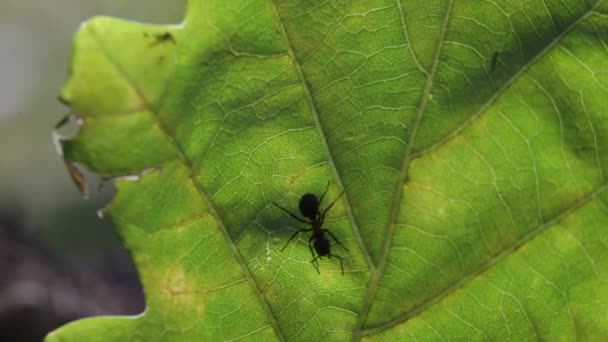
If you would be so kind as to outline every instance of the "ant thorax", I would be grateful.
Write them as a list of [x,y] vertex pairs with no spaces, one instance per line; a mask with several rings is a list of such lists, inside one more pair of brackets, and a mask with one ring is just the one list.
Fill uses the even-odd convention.
[[312,225],[313,235],[314,239],[316,240],[324,238],[324,233],[319,222],[314,222],[313,227]]
[[330,244],[329,240],[323,237],[323,238],[319,239],[315,239],[314,244],[314,248],[319,257],[330,255]]

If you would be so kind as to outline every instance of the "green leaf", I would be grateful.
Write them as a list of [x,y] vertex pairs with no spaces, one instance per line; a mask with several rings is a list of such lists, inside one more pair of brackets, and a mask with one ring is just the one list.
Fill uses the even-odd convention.
[[[79,135],[62,143],[66,162],[82,164],[105,177],[133,176],[117,179],[117,195],[105,211],[133,256],[144,286],[147,308],[140,316],[92,318],[72,323],[50,334],[47,341],[178,340],[435,340],[600,340],[608,338],[608,132],[608,2],[596,0],[448,1],[348,1],[190,0],[183,25],[155,26],[97,17],[83,25],[76,38],[70,77],[60,96],[82,120]],[[330,182],[325,204],[346,192],[328,214],[325,224],[350,250],[334,244],[331,252],[343,258],[345,274],[341,275],[339,258],[321,259],[319,275],[311,265],[307,233],[280,251],[294,231],[305,227],[272,205],[273,200],[296,213],[300,196],[309,192],[320,195]]]

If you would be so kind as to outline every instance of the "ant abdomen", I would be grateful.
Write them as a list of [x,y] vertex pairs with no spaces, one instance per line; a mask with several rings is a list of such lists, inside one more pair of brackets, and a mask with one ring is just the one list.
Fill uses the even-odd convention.
[[319,257],[326,256],[330,253],[330,243],[328,239],[324,237],[323,238],[315,240],[314,243],[314,248]]

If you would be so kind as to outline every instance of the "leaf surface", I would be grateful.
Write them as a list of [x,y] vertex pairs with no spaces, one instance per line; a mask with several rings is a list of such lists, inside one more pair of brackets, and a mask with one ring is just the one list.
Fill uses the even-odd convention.
[[[101,17],[84,23],[75,40],[71,74],[60,96],[83,121],[78,136],[62,143],[65,161],[84,165],[104,177],[134,176],[117,180],[117,195],[106,211],[133,257],[144,287],[147,309],[140,316],[92,318],[74,322],[50,334],[47,340],[352,340],[453,339],[506,340],[602,339],[608,337],[608,198],[605,174],[608,170],[608,4],[604,1],[380,1],[190,1],[183,25],[154,26]],[[322,194],[329,181],[325,205],[346,191],[327,216],[325,224],[349,250],[333,243],[332,254],[343,257],[345,276],[341,275],[339,258],[321,259],[319,275],[311,265],[307,233],[280,251],[294,231],[306,227],[271,205],[275,201],[296,213],[301,194]]]

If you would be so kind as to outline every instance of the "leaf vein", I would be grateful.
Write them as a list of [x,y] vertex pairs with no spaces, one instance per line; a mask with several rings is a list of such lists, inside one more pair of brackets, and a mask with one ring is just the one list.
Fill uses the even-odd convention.
[[525,244],[533,239],[568,216],[572,214],[596,198],[605,191],[608,190],[608,183],[604,183],[598,187],[595,191],[589,193],[571,204],[571,205],[551,219],[541,224],[535,229],[531,231],[485,263],[462,278],[436,296],[420,304],[402,315],[397,317],[386,323],[375,327],[372,327],[362,331],[362,335],[371,335],[376,334],[405,322],[412,318],[421,314],[432,305],[436,304],[458,289],[469,283],[512,254]]
[[129,85],[137,94],[153,116],[157,120],[158,124],[162,131],[175,147],[177,156],[188,172],[188,175],[200,196],[203,202],[207,204],[210,212],[213,216],[218,224],[220,230],[224,236],[237,262],[242,268],[250,284],[255,291],[257,299],[259,300],[267,314],[271,325],[278,339],[283,341],[284,339],[279,330],[277,321],[270,309],[269,305],[262,294],[255,281],[242,256],[236,247],[218,213],[200,184],[195,175],[192,166],[188,160],[180,145],[170,133],[167,127],[166,128],[158,115],[158,109],[154,108],[129,75],[122,67],[112,56],[105,46],[100,38],[100,34],[91,27],[91,32],[99,49],[118,73]]
[[450,17],[453,4],[450,0],[438,40],[433,63],[431,71],[428,75],[421,99],[414,122],[409,131],[409,140],[405,150],[400,174],[395,186],[392,203],[387,221],[386,238],[380,258],[377,271],[373,273],[368,292],[365,296],[362,309],[353,336],[353,341],[360,340],[362,335],[363,327],[382,277],[385,266],[386,267],[394,230],[401,200],[402,190],[404,184],[407,179],[408,169],[413,156],[412,153],[417,131],[428,102],[431,88],[433,84],[434,78],[439,62],[439,58]]
[[477,111],[473,113],[461,124],[435,143],[421,150],[414,153],[412,158],[415,159],[421,157],[434,151],[446,144],[455,138],[465,129],[478,119],[505,91],[509,89],[511,85],[524,76],[526,71],[537,62],[564,37],[579,24],[593,13],[595,8],[602,2],[598,1],[597,3],[578,19],[576,20],[561,33],[559,34],[542,49],[527,63],[523,64],[521,68],[496,91]]
[[375,267],[359,233],[359,229],[352,212],[348,197],[348,193],[344,187],[329,147],[326,137],[324,129],[321,124],[318,110],[314,102],[311,91],[301,67],[300,63],[296,57],[290,40],[287,34],[286,29],[274,0],[270,0],[272,6],[275,13],[276,20],[288,47],[288,52],[293,62],[299,78],[302,84],[302,87],[305,93],[309,109],[313,115],[315,123],[319,131],[321,140],[329,163],[337,181],[339,187],[344,189],[345,193],[343,197],[346,204],[345,208],[353,233],[366,260],[371,269],[374,271]]

